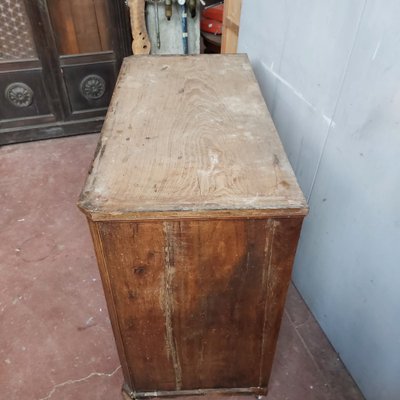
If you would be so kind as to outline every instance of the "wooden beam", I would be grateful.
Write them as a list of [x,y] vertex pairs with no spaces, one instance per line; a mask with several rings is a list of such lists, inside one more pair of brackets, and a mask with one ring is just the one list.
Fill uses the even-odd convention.
[[240,20],[242,0],[225,0],[224,7],[224,17],[221,48],[221,53],[236,53],[237,51],[238,38],[239,32]]

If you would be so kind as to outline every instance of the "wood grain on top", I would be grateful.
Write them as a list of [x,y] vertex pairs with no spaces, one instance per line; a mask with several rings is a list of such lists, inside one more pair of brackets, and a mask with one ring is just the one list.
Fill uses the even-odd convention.
[[286,156],[246,55],[202,55],[198,56],[146,56],[130,57],[124,60],[90,173],[78,204],[93,220],[159,218],[262,217],[272,215],[306,215],[307,205]]

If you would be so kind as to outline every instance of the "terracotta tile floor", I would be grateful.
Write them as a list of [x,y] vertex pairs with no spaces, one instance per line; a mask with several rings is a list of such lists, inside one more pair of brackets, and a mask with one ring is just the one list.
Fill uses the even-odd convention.
[[[85,219],[75,205],[97,142],[97,135],[82,136],[9,146],[0,149],[0,399],[15,400],[39,400],[56,399],[69,400],[120,399],[122,377],[91,242]],[[354,400],[363,398],[322,332],[299,296],[295,288],[291,286],[288,298],[275,361],[268,400]]]

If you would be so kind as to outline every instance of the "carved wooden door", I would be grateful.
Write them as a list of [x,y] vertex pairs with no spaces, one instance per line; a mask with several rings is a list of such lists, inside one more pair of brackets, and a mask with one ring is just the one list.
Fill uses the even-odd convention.
[[100,131],[122,59],[130,53],[131,40],[128,9],[123,0],[0,0],[0,144],[4,144]]

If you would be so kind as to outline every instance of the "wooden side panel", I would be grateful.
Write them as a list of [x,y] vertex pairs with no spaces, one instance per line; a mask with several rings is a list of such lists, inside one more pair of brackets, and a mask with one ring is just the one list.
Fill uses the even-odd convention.
[[175,391],[197,389],[267,387],[294,256],[301,225],[302,218],[282,219],[139,222],[103,222],[98,224],[102,251],[112,298],[107,297],[116,313],[116,320],[112,318],[114,329],[120,336],[122,345],[118,347],[128,365],[132,386],[137,392],[154,391]]
[[162,223],[101,223],[100,230],[109,276],[126,358],[128,362],[134,387],[138,390],[174,390],[176,385],[172,353],[173,349],[168,347],[166,324],[166,311],[164,307],[166,294],[166,284],[164,272],[165,258],[164,232]]
[[130,369],[126,358],[126,354],[119,324],[119,316],[116,308],[108,267],[106,263],[104,250],[99,230],[100,223],[96,223],[88,219],[89,226],[93,242],[104,291],[111,323],[123,373],[125,382],[132,388],[134,387],[131,377]]
[[265,304],[265,293],[262,282],[267,270],[268,248],[271,233],[272,221],[260,220],[255,221],[238,220],[234,221],[190,221],[169,223],[169,244],[171,258],[173,310],[173,322],[174,334],[182,372],[182,389],[200,388],[236,388],[257,386],[262,342],[263,321]]
[[270,375],[282,318],[286,296],[290,280],[295,255],[303,219],[301,218],[274,219],[270,257],[267,274],[264,278],[264,284],[266,287],[266,293],[265,312],[263,334],[263,342],[260,365],[259,387],[267,387]]

